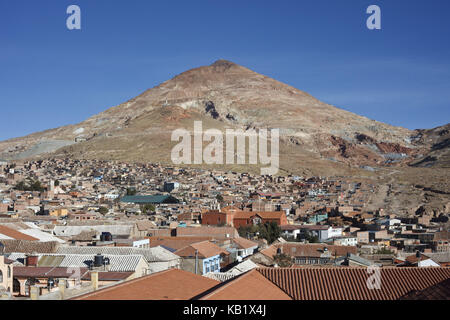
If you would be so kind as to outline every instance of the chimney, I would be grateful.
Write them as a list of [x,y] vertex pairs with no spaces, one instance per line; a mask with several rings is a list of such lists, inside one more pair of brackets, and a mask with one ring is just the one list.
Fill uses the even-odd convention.
[[31,286],[30,291],[30,296],[31,300],[39,300],[40,290],[38,286]]
[[38,261],[38,256],[34,254],[31,254],[26,256],[26,265],[27,267],[31,266],[32,267],[37,267]]
[[94,291],[98,290],[99,285],[98,281],[99,277],[99,275],[98,271],[91,271],[91,284],[93,288]]

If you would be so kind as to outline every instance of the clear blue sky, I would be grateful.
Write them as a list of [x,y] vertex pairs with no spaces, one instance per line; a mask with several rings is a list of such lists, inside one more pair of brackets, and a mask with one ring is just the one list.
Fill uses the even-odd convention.
[[[0,140],[81,121],[112,106],[119,104],[190,68],[210,64],[220,58],[227,59],[308,92],[323,101],[379,121],[410,128],[430,128],[450,122],[450,0],[344,0],[290,0],[227,0],[156,1],[152,0],[0,0],[0,101],[1,119]],[[82,31],[69,31],[66,27],[66,8],[72,4],[80,5],[82,12]],[[366,8],[372,4],[380,5],[382,12],[382,31],[371,31],[366,28]]]

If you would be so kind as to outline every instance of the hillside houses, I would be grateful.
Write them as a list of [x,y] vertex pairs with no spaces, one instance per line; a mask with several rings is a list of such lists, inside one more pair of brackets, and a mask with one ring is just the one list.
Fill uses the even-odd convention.
[[[67,299],[80,296],[96,298],[109,296],[104,290],[106,286],[117,287],[116,297],[163,298],[188,297],[198,299],[228,298],[232,292],[236,297],[302,299],[310,296],[319,299],[310,288],[301,283],[302,296],[290,291],[289,284],[270,285],[279,276],[298,286],[296,278],[281,270],[287,269],[304,276],[298,269],[312,269],[308,277],[320,287],[323,283],[310,274],[321,275],[320,269],[329,269],[329,275],[353,277],[355,287],[362,278],[361,274],[338,270],[375,267],[403,270],[442,269],[449,265],[450,237],[443,216],[419,208],[409,218],[382,208],[369,211],[365,203],[378,186],[362,182],[354,182],[345,177],[307,177],[293,176],[275,177],[193,168],[166,167],[156,164],[135,164],[90,160],[50,159],[13,164],[5,163],[0,166],[0,235],[3,281],[0,292],[9,299]],[[177,278],[192,286],[184,295],[177,288],[170,295],[159,284],[175,289]],[[19,190],[18,183],[28,178],[39,181],[35,190]],[[417,285],[410,276],[414,271],[401,271],[418,293],[429,287]],[[430,287],[447,276],[445,271],[429,272],[436,280],[426,284]],[[386,298],[392,291],[376,296],[363,292],[360,297]],[[80,271],[76,279],[71,277],[71,267]],[[159,288],[160,292],[148,291],[143,285]],[[406,292],[394,293],[395,298],[406,297]],[[141,292],[127,292],[134,289],[133,282]],[[220,292],[212,289],[222,284]]]

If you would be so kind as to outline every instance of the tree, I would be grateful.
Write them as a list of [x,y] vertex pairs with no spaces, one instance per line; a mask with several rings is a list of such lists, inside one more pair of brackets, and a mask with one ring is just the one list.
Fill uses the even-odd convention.
[[25,182],[24,180],[16,184],[15,188],[16,190],[25,191],[37,191],[41,192],[45,191],[45,188],[44,188],[39,180],[33,180],[32,178],[28,178]]
[[281,233],[281,228],[274,222],[269,222],[271,223],[259,224],[261,225],[245,226],[246,227],[241,226],[238,230],[239,235],[246,238],[250,235],[258,234],[259,238],[266,239],[269,244],[273,243],[276,240],[280,237]]
[[270,245],[272,243],[280,237],[281,233],[281,229],[275,222],[271,222],[269,223],[265,223],[264,225],[260,225],[261,229],[260,233],[262,234],[263,238],[267,240]]
[[21,181],[17,183],[15,187],[16,190],[25,191],[25,190],[27,187],[24,181]]
[[145,204],[141,209],[141,211],[145,214],[146,214],[150,213],[155,212],[155,206],[152,204]]
[[310,234],[311,233],[307,233],[305,239],[306,237],[306,240],[310,243],[319,243],[319,239],[318,236]]
[[100,207],[98,210],[98,212],[102,214],[103,215],[107,214],[109,211],[106,207]]
[[283,253],[281,253],[274,256],[274,261],[278,266],[283,268],[290,267],[293,265],[293,259],[289,256]]
[[223,196],[220,194],[219,193],[216,197],[217,201],[222,202],[224,201]]
[[394,252],[389,249],[385,247],[382,248],[375,252],[375,254],[394,254]]
[[137,194],[137,192],[135,188],[127,188],[126,195],[129,196],[133,196]]

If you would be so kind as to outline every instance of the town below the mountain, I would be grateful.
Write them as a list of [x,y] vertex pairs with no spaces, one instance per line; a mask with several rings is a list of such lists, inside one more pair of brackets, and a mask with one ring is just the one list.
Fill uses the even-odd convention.
[[450,277],[449,211],[432,212],[419,205],[409,217],[385,207],[381,198],[376,209],[367,205],[370,198],[385,186],[356,181],[351,176],[265,176],[211,169],[171,167],[149,163],[139,164],[130,162],[51,158],[43,160],[0,161],[0,300],[287,300],[410,300],[449,299]]

